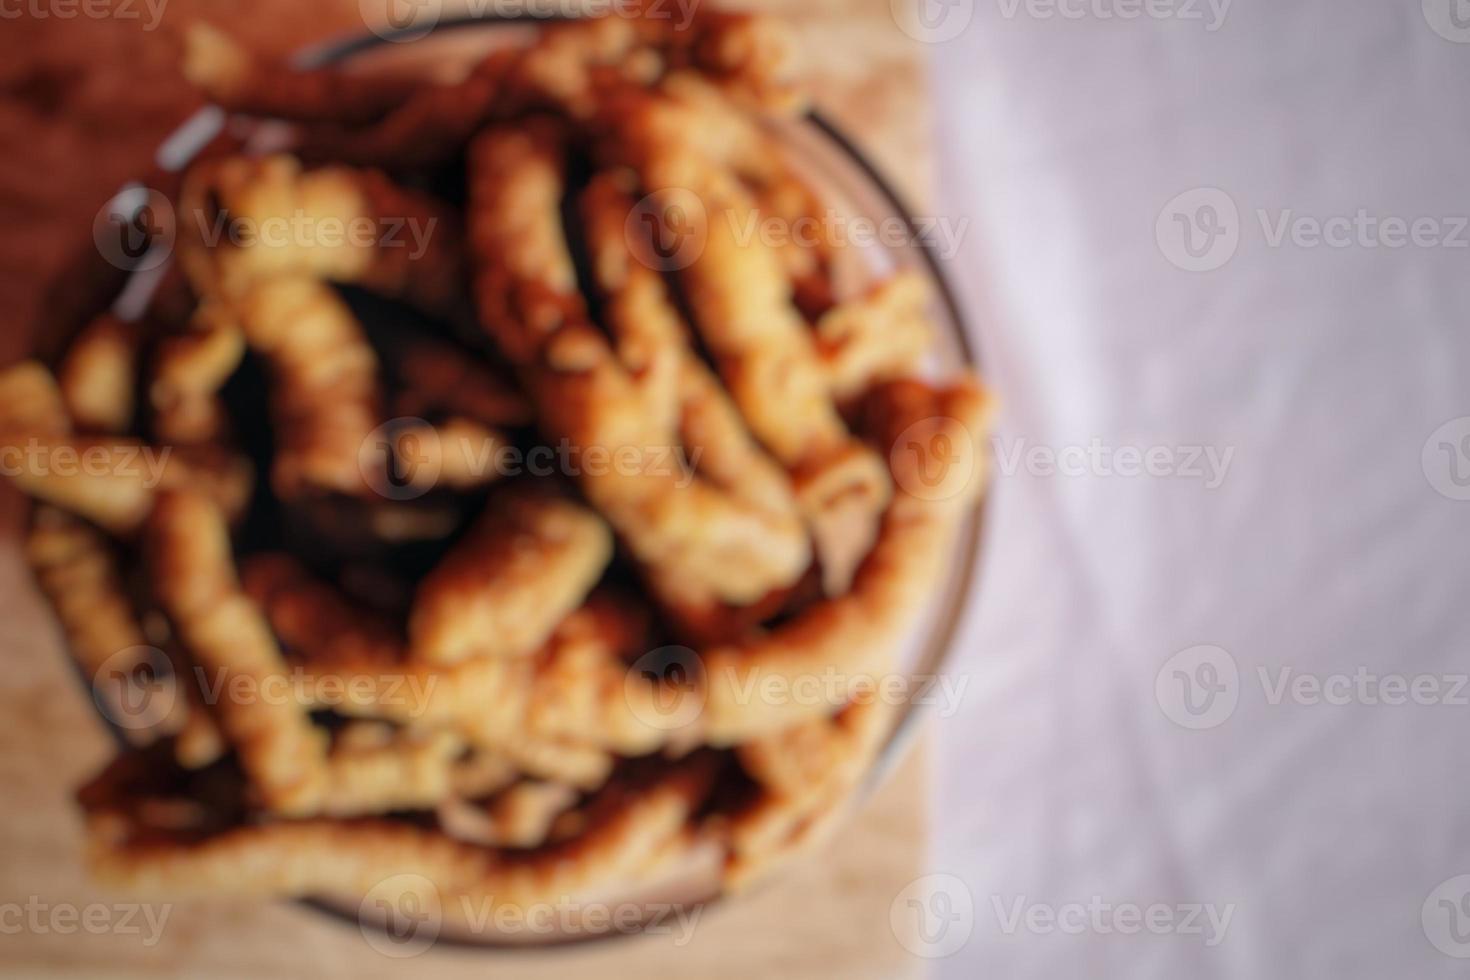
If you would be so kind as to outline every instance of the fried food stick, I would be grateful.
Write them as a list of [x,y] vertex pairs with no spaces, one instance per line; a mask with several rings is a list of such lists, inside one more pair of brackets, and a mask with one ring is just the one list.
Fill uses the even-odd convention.
[[[95,687],[107,669],[125,674],[145,664],[153,650],[146,638],[133,605],[125,592],[119,565],[103,535],[60,510],[45,506],[37,508],[26,542],[26,557],[65,634],[66,645],[84,675]],[[140,745],[177,728],[180,718],[179,712],[169,712],[167,717],[137,718],[146,728],[129,727],[125,734]]]
[[[343,822],[317,819],[241,826],[193,840],[140,833],[126,811],[126,798],[94,803],[89,818],[89,863],[100,880],[142,894],[213,894],[295,896],[330,894],[381,898],[395,906],[409,894],[441,908],[446,922],[459,923],[467,913],[561,901],[607,885],[642,879],[679,836],[709,791],[712,759],[702,757],[682,762],[644,783],[612,783],[588,805],[587,830],[577,837],[521,856],[457,841],[438,830],[384,821]],[[425,893],[413,890],[421,877],[433,886]]]
[[394,403],[397,416],[425,416],[440,412],[468,419],[490,428],[528,426],[534,421],[534,411],[523,394],[465,351],[441,342],[422,337],[415,337],[395,350],[390,362],[402,385]]
[[917,272],[899,272],[873,288],[867,295],[837,304],[819,318],[815,327],[819,351],[830,388],[835,398],[846,401],[856,398],[879,382],[913,376],[934,337],[925,311],[929,298],[925,282]]
[[293,150],[304,159],[315,162],[335,162],[400,170],[429,168],[446,162],[455,155],[506,99],[505,78],[519,55],[517,51],[505,50],[489,54],[460,81],[422,85],[413,96],[382,119],[364,126],[330,120],[301,126]]
[[242,512],[249,499],[253,477],[248,460],[223,450],[204,448],[188,452],[170,447],[155,448],[130,437],[73,435],[54,379],[43,366],[29,360],[0,372],[0,454],[6,476],[23,492],[87,519],[113,534],[126,535],[135,532],[147,515],[160,489],[189,485],[202,487],[233,516]]
[[820,196],[787,162],[787,151],[774,136],[769,123],[786,113],[744,111],[735,95],[715,84],[708,75],[692,69],[668,73],[655,87],[660,96],[678,107],[677,112],[648,115],[648,119],[671,128],[657,138],[693,147],[709,159],[730,167],[752,194],[760,226],[750,225],[750,234],[772,227],[771,244],[792,284],[793,300],[805,316],[815,318],[830,309],[838,296],[832,268],[841,243],[834,235]]
[[730,855],[725,868],[725,887],[736,890],[745,888],[778,861],[821,840],[831,830],[835,817],[856,791],[891,726],[895,706],[877,699],[850,705],[831,719],[815,719],[741,745],[736,752],[742,766],[762,788],[761,796],[746,809],[731,817],[729,828]]
[[335,69],[297,70],[283,64],[257,58],[222,31],[204,22],[193,22],[184,34],[183,73],[188,80],[227,111],[286,119],[370,122],[406,101],[422,83],[406,78],[375,74],[349,74]]
[[[817,604],[763,635],[701,652],[707,695],[700,724],[707,743],[721,747],[840,711],[854,693],[890,672],[893,651],[918,610],[923,609],[958,523],[984,488],[984,441],[993,404],[974,380],[962,379],[948,387],[937,388],[909,379],[879,386],[867,396],[865,429],[875,445],[886,448],[897,490],[883,518],[876,543],[859,568],[849,593]],[[948,483],[931,493],[928,482],[936,462],[946,466]],[[793,697],[802,684],[815,681],[824,697]],[[775,689],[777,696],[752,697],[750,693]]]
[[148,398],[153,411],[153,429],[156,436],[172,446],[216,442],[228,435],[229,424],[226,410],[219,397],[220,390],[242,361],[246,345],[238,324],[224,303],[207,298],[195,311],[188,332],[164,336],[159,340],[152,359]]
[[[627,173],[603,172],[595,175],[581,197],[580,210],[595,288],[601,301],[602,319],[611,334],[617,356],[644,398],[645,410],[664,431],[675,432],[686,458],[697,462],[699,480],[743,506],[765,511],[794,531],[800,520],[789,477],[750,436],[741,417],[713,374],[691,348],[689,330],[674,305],[662,277],[636,257],[629,245],[626,224],[636,210]],[[653,567],[645,569],[645,578],[679,628],[696,640],[710,633],[748,628],[769,612],[761,604],[745,607],[726,607],[717,594],[697,581],[687,581],[675,571]]]
[[[223,697],[213,706],[220,726],[239,755],[241,764],[267,810],[286,815],[302,815],[316,811],[327,788],[326,739],[297,704],[264,695],[272,686],[285,690],[286,664],[265,621],[241,589],[234,572],[226,525],[219,510],[198,494],[181,491],[161,495],[146,527],[146,542],[159,600],[193,662],[218,681]],[[231,686],[238,684],[241,693],[231,695]]]
[[546,841],[557,819],[575,804],[579,795],[573,787],[561,783],[536,780],[523,780],[488,801],[475,803],[459,799],[448,799],[437,808],[437,815],[445,832],[458,839],[489,846],[524,848],[536,847]]
[[641,9],[546,26],[529,47],[491,52],[460,82],[422,86],[407,103],[372,125],[311,124],[304,127],[296,150],[305,158],[406,169],[433,166],[450,158],[483,126],[530,112],[547,112],[587,121],[596,113],[599,91],[611,84],[651,85],[666,71],[700,72],[713,86],[741,104],[769,111],[794,112],[801,104],[792,76],[792,40],[783,26],[766,18],[697,10],[690,23],[680,24],[656,3]]
[[614,120],[631,115],[643,128],[638,141],[646,147],[660,142],[685,147],[707,160],[729,167],[750,190],[756,211],[724,216],[736,226],[756,230],[760,226],[740,223],[775,219],[782,239],[771,244],[792,283],[797,307],[816,312],[817,346],[832,394],[839,400],[849,400],[877,381],[912,376],[933,338],[924,310],[929,298],[923,278],[912,271],[899,272],[871,289],[867,295],[838,302],[830,265],[842,243],[829,237],[819,196],[783,162],[781,148],[757,119],[738,110],[706,77],[692,71],[667,75],[658,86],[661,108],[649,108],[644,94],[635,96],[630,114],[620,96],[611,97]]
[[68,414],[75,424],[84,429],[114,434],[127,431],[133,419],[138,356],[142,338],[136,325],[123,322],[111,314],[103,314],[92,321],[77,335],[68,349],[58,372],[58,381]]
[[581,605],[612,557],[612,535],[598,515],[571,501],[551,496],[547,489],[524,484],[493,496],[479,522],[420,583],[409,621],[410,655],[415,659],[448,665],[472,656],[517,657],[532,653],[542,646],[565,616]]
[[[472,657],[446,666],[411,660],[392,624],[346,601],[337,591],[314,579],[287,555],[262,555],[249,557],[242,568],[245,588],[263,610],[302,675],[307,691],[331,687],[346,692],[336,711],[408,725],[453,728],[469,742],[541,776],[580,785],[596,781],[597,764],[586,748],[632,756],[655,751],[684,733],[661,723],[674,705],[656,684],[630,683],[626,658],[647,649],[647,622],[635,603],[609,593],[597,592],[559,624],[547,644],[533,656],[514,658]],[[377,695],[390,681],[401,694],[394,699]]]
[[196,493],[178,492],[162,495],[149,521],[146,540],[159,598],[190,658],[217,690],[210,704],[225,735],[235,749],[252,787],[267,810],[282,816],[303,817],[319,813],[344,816],[430,806],[449,792],[453,765],[463,744],[449,732],[403,733],[370,745],[351,738],[330,752],[325,731],[312,725],[301,699],[293,697],[288,665],[270,628],[235,576],[225,524],[217,508]]
[[180,258],[197,293],[233,299],[257,282],[281,275],[307,276],[353,285],[401,299],[432,314],[448,314],[463,296],[459,219],[451,211],[423,194],[398,187],[377,171],[336,166],[307,171],[291,156],[277,155],[261,158],[231,157],[199,163],[187,173],[180,196]]
[[749,435],[739,413],[714,376],[691,348],[689,329],[674,306],[662,277],[637,259],[628,244],[625,224],[635,209],[631,183],[619,175],[605,172],[594,177],[583,194],[580,209],[596,286],[603,300],[603,316],[614,341],[617,355],[645,397],[650,413],[662,427],[676,431],[690,456],[697,452],[701,475],[728,494],[794,520],[797,511],[788,477]]
[[431,807],[450,794],[454,781],[456,761],[463,751],[463,743],[449,731],[419,732],[366,722],[354,722],[341,732],[332,746],[327,760],[327,786],[319,811],[328,816],[350,817],[393,810]]
[[[814,537],[827,595],[841,595],[871,543],[892,488],[880,460],[850,435],[836,409],[813,336],[791,299],[791,285],[778,254],[757,236],[742,233],[760,220],[753,199],[732,168],[708,152],[716,138],[686,140],[680,134],[699,125],[698,114],[677,99],[650,93],[625,93],[610,101],[611,134],[604,153],[634,168],[658,215],[685,213],[689,226],[682,231],[700,246],[678,271],[703,343],[752,432],[793,475],[798,501]],[[699,206],[685,207],[690,195]]]
[[[93,687],[94,698],[104,694],[98,684],[107,679],[103,672],[127,674],[144,666],[157,654],[124,587],[120,563],[102,534],[61,510],[46,506],[36,508],[26,544],[26,557],[65,634],[68,649]],[[126,721],[123,734],[134,744],[148,744],[160,736],[174,735],[173,756],[184,768],[197,768],[215,760],[224,752],[223,740],[181,664],[173,662],[173,677],[162,682],[175,684],[171,697],[159,689],[163,704],[149,702],[127,716],[109,715],[115,721]]]
[[328,286],[311,277],[269,278],[250,287],[233,305],[247,344],[265,359],[271,370],[270,404],[278,439],[272,470],[272,487],[284,498],[293,498],[312,488],[359,496],[370,493],[360,457],[382,415],[377,356],[350,310]]
[[582,453],[603,453],[608,466],[583,466],[579,482],[591,502],[605,515],[642,563],[701,583],[723,600],[742,605],[794,581],[809,563],[808,545],[798,523],[763,507],[753,507],[697,478],[674,453],[678,433],[659,424],[658,411],[588,320],[557,215],[563,186],[559,137],[546,127],[488,131],[477,139],[471,153],[472,246],[478,263],[476,288],[483,323],[517,371],[539,411],[542,430],[553,439],[565,439]]
[[25,360],[0,371],[0,426],[9,431],[31,432],[40,435],[60,435],[71,432],[71,421],[67,413],[62,393],[50,371],[37,360]]
[[550,781],[583,790],[594,790],[606,782],[616,761],[609,750],[599,745],[524,734],[510,738],[486,737],[476,724],[472,722],[460,732],[476,750],[495,754],[507,760],[520,772],[532,778]]
[[[942,540],[983,487],[982,448],[990,407],[975,382],[964,380],[944,390],[911,380],[881,384],[864,398],[865,429],[879,447],[887,447],[898,489],[877,546],[857,584],[878,614],[871,627],[880,630],[911,615],[920,600],[916,589],[924,589],[937,572]],[[727,885],[743,889],[778,860],[823,838],[869,767],[897,713],[895,700],[877,697],[872,687],[882,679],[875,661],[847,679],[865,682],[865,696],[830,718],[811,717],[782,730],[744,742],[735,750],[744,769],[763,789],[758,801],[731,819]],[[962,466],[936,483],[929,478],[934,463]],[[961,446],[970,448],[951,459],[936,458]],[[844,687],[850,694],[861,689],[852,683]]]

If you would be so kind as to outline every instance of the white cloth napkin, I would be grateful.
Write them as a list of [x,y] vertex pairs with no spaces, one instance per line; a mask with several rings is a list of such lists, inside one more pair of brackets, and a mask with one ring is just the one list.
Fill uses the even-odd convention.
[[939,977],[1454,977],[1470,972],[1470,829],[1470,786],[1463,757],[1470,729],[1470,546],[1470,390],[1470,112],[1470,2],[1366,2],[1153,0],[922,0],[928,17],[907,27],[933,43],[945,215],[970,221],[949,273],[963,288],[989,378],[1005,400],[983,571],[956,668],[969,685],[960,710],[941,720],[933,872],[911,910],[928,921]]

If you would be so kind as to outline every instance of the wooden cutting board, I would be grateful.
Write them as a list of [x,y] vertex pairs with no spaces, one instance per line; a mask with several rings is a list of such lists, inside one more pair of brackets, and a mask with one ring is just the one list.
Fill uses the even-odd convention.
[[[893,899],[921,871],[926,821],[922,750],[914,752],[831,841],[789,867],[755,893],[703,910],[689,935],[638,936],[549,951],[510,953],[436,947],[409,960],[384,957],[353,926],[288,902],[194,901],[127,913],[127,895],[109,894],[90,884],[81,863],[81,822],[71,800],[73,788],[104,764],[114,751],[62,649],[61,638],[20,557],[16,538],[23,505],[7,486],[0,493],[0,647],[8,662],[0,680],[0,777],[0,973],[49,977],[183,976],[301,978],[457,977],[548,978],[569,975],[731,978],[770,975],[816,978],[900,977],[920,974],[923,962],[907,953],[889,918]],[[48,321],[75,290],[52,288],[73,255],[90,248],[91,218],[121,181],[146,173],[158,142],[198,104],[176,70],[180,30],[197,17],[230,29],[256,49],[284,53],[314,41],[363,32],[359,4],[350,0],[170,0],[153,28],[148,5],[136,0],[112,16],[8,20],[0,34],[0,214],[11,233],[0,239],[0,300],[10,324],[0,335],[2,364],[24,354],[34,341],[32,325]],[[787,11],[798,26],[820,104],[915,202],[928,199],[928,118],[921,46],[897,28],[888,0],[790,0],[754,5]]]

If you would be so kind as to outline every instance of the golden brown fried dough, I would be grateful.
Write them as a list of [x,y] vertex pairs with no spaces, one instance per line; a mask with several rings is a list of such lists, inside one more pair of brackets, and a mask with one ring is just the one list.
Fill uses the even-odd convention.
[[254,480],[249,461],[223,450],[203,448],[186,450],[150,446],[130,437],[73,435],[55,382],[44,368],[34,362],[23,362],[0,373],[0,466],[15,485],[29,495],[87,519],[112,533],[126,535],[136,531],[151,509],[159,489],[194,485],[207,491],[232,517],[241,513],[248,502]]
[[[984,487],[984,444],[992,403],[976,382],[963,379],[944,389],[909,380],[880,386],[867,396],[865,430],[876,446],[887,447],[897,492],[884,515],[877,541],[860,566],[848,593],[822,602],[761,636],[701,653],[708,687],[702,725],[709,744],[727,745],[838,711],[855,691],[892,671],[890,659],[902,634],[924,606],[947,553],[944,545]],[[940,494],[915,495],[926,487],[923,468],[934,461],[897,443],[904,434],[923,429],[949,446],[964,448],[965,470],[951,473],[955,484]],[[794,697],[800,684],[816,680],[823,698]],[[775,696],[759,693],[774,687]]]
[[735,155],[714,136],[691,141],[681,137],[685,130],[702,126],[695,106],[670,96],[639,93],[623,98],[615,105],[609,154],[634,168],[656,214],[683,214],[685,238],[699,245],[677,263],[698,331],[721,377],[753,433],[793,475],[798,503],[812,530],[828,595],[841,594],[876,533],[878,520],[891,491],[883,466],[848,433],[838,411],[811,332],[792,300],[792,288],[779,254],[757,234],[746,234],[760,219],[753,199],[724,158]]
[[488,428],[521,427],[532,424],[535,413],[524,395],[484,364],[471,357],[465,350],[425,338],[415,338],[396,351],[391,365],[401,379],[403,387],[395,402],[395,414],[399,416],[423,416],[441,413],[473,420]]
[[555,782],[525,779],[489,800],[477,803],[455,798],[446,799],[438,808],[437,814],[444,831],[457,839],[484,845],[520,848],[536,847],[546,841],[557,819],[575,804],[579,795],[573,787]]
[[816,324],[817,340],[830,387],[836,398],[846,400],[858,396],[878,382],[913,376],[932,341],[932,330],[925,313],[928,297],[924,281],[916,272],[901,272],[875,287],[868,295],[834,306]]
[[557,498],[550,486],[524,484],[494,496],[481,520],[420,585],[408,626],[413,658],[435,663],[455,663],[471,656],[514,657],[532,653],[545,642],[560,621],[581,603],[603,572],[612,554],[612,537],[605,524],[592,512],[568,500]]
[[820,840],[831,827],[832,819],[852,797],[889,730],[894,705],[872,699],[846,708],[833,718],[808,721],[781,732],[743,744],[736,753],[742,765],[761,787],[761,795],[755,802],[732,818],[729,829],[731,854],[724,876],[728,888],[742,889],[759,877],[774,863]]
[[152,359],[148,398],[153,411],[153,428],[158,438],[172,446],[217,442],[228,434],[228,419],[218,393],[241,363],[245,350],[244,336],[233,314],[225,304],[216,300],[206,300],[197,308],[187,332],[165,336],[159,340]]
[[270,365],[272,418],[280,435],[272,470],[272,486],[280,496],[291,499],[311,487],[360,497],[372,493],[361,458],[382,415],[378,358],[349,309],[327,285],[308,277],[282,277],[262,281],[250,287],[238,300],[235,307],[246,342]]
[[731,602],[750,602],[798,577],[808,563],[808,549],[793,519],[769,509],[746,506],[697,479],[676,451],[677,433],[660,423],[658,407],[646,387],[641,389],[586,316],[557,216],[563,181],[556,133],[542,128],[528,131],[495,130],[480,136],[472,150],[472,242],[478,260],[477,289],[483,322],[517,370],[540,413],[540,426],[549,436],[566,440],[583,455],[578,481],[592,503],[606,516],[642,563],[705,583],[711,592]]
[[399,188],[377,171],[332,167],[306,171],[295,158],[279,155],[262,158],[231,157],[197,163],[186,176],[180,200],[180,259],[198,293],[230,300],[248,291],[252,285],[280,276],[311,277],[354,285],[402,299],[432,313],[447,313],[463,295],[459,223],[454,214],[423,194]]
[[142,894],[220,894],[294,896],[332,894],[356,897],[370,893],[394,903],[402,896],[382,894],[385,887],[414,885],[420,877],[428,879],[448,921],[456,921],[466,910],[562,901],[597,887],[641,877],[670,842],[680,837],[689,818],[706,795],[711,774],[707,758],[672,765],[662,776],[644,785],[611,787],[591,803],[585,834],[534,853],[526,860],[509,861],[503,852],[459,842],[435,830],[384,821],[342,822],[318,819],[244,826],[191,841],[136,837],[99,807],[91,825],[91,867],[100,880]]
[[301,70],[256,58],[220,29],[197,21],[186,28],[183,71],[188,80],[228,111],[291,119],[353,121],[370,121],[405,101],[417,86],[409,79],[372,75],[350,74],[333,69]]
[[[291,157],[204,154],[184,179],[175,283],[142,334],[104,317],[83,332],[62,361],[61,385],[36,363],[0,372],[0,447],[7,476],[41,499],[27,553],[80,661],[145,672],[153,654],[171,661],[176,709],[143,736],[175,735],[155,748],[125,753],[81,794],[94,865],[102,878],[142,891],[408,898],[456,916],[617,890],[699,856],[722,859],[732,889],[820,836],[854,793],[888,733],[906,680],[894,658],[983,482],[988,396],[969,378],[942,387],[910,379],[930,344],[921,279],[903,273],[853,296],[819,196],[780,151],[776,115],[799,110],[786,31],[763,18],[698,10],[686,24],[651,0],[610,16],[541,29],[531,44],[490,53],[461,80],[403,84],[333,69],[298,71],[255,57],[206,27],[187,38],[188,74],[228,109],[285,117],[314,170]],[[250,503],[250,469],[230,442],[237,433],[253,454],[272,453],[272,495],[250,510],[249,533],[278,516],[281,553],[233,556],[227,521]],[[257,367],[266,369],[270,431],[228,413]],[[468,241],[457,212],[415,190],[458,175],[466,153]],[[468,267],[481,330],[499,351],[483,354],[462,329]],[[138,549],[102,536],[141,531],[146,582],[128,566]],[[768,222],[817,235],[782,244],[764,233]],[[406,183],[330,161],[391,164]],[[693,239],[693,250],[664,255],[670,229]],[[413,313],[357,296],[355,286],[416,307]],[[483,492],[517,467],[533,475]],[[353,309],[373,310],[371,340]],[[127,476],[127,454],[153,468]]]
[[139,328],[105,313],[87,325],[71,343],[59,370],[58,381],[68,415],[78,427],[95,432],[116,434],[126,432],[133,421],[138,355],[141,340]]
[[327,787],[325,732],[315,729],[300,706],[288,696],[287,665],[265,621],[236,580],[226,524],[218,508],[198,494],[174,490],[160,496],[147,523],[147,542],[158,596],[191,660],[221,692],[211,708],[265,806],[274,812],[299,815],[316,811]]

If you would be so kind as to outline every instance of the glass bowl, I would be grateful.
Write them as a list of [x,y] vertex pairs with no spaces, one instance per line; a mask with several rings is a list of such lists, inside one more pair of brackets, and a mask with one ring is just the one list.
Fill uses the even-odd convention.
[[[846,284],[856,284],[902,269],[917,269],[930,286],[936,342],[925,369],[930,374],[978,366],[955,294],[941,268],[939,256],[896,191],[850,138],[816,108],[797,119],[769,124],[789,163],[817,190],[831,211],[872,228],[901,229],[842,250],[845,264],[836,271]],[[463,73],[493,47],[522,41],[549,18],[523,16],[447,19],[429,29],[383,30],[310,48],[295,59],[301,67],[340,66],[350,71],[409,68],[445,81]],[[947,663],[966,600],[973,590],[983,522],[983,504],[967,516],[953,543],[948,567],[926,609],[917,619],[894,662],[916,680],[938,678]],[[634,906],[644,909],[711,902],[720,895],[720,854],[712,849],[692,853],[681,867],[655,881],[603,894],[567,896],[569,906]],[[103,211],[125,219],[148,205],[150,189],[174,186],[187,165],[231,123],[218,107],[207,107],[187,120],[159,146],[155,178],[123,187]],[[566,915],[554,928],[533,930],[488,928],[469,931],[435,930],[434,942],[491,947],[561,944],[631,931],[594,932]],[[928,701],[918,697],[898,707],[894,724],[862,785],[845,805],[850,812],[905,756]],[[300,904],[357,922],[376,944],[395,941],[384,910],[360,899],[322,897]],[[124,279],[112,307],[126,319],[139,314],[167,266],[166,261],[152,262],[145,256]],[[271,150],[280,130],[270,123],[258,123],[244,141],[248,150]],[[62,326],[41,336],[42,355],[53,359],[72,330]]]

